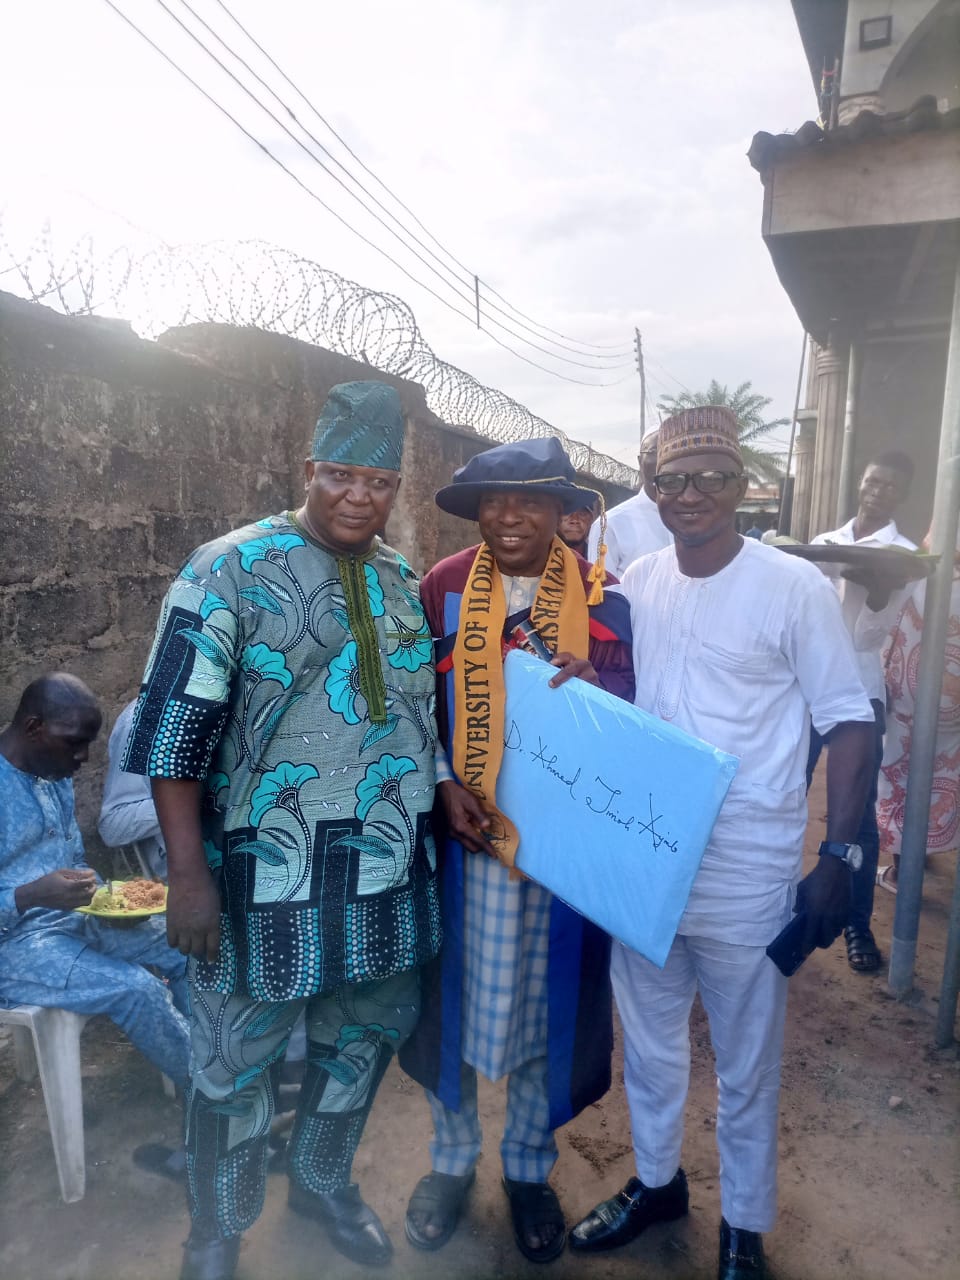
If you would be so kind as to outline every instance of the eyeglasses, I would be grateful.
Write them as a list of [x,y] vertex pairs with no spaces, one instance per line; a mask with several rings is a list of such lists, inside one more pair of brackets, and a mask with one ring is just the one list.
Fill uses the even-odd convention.
[[665,472],[657,474],[654,478],[654,484],[658,492],[665,496],[675,496],[684,492],[692,481],[695,490],[703,494],[713,494],[722,491],[729,481],[740,479],[743,473],[735,472],[710,470],[695,473]]

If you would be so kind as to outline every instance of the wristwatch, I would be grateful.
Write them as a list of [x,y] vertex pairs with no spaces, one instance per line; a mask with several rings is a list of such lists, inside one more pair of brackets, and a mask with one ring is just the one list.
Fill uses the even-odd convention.
[[863,852],[861,847],[854,843],[849,844],[835,841],[825,841],[820,844],[819,855],[831,855],[842,860],[855,872],[861,869],[863,862]]

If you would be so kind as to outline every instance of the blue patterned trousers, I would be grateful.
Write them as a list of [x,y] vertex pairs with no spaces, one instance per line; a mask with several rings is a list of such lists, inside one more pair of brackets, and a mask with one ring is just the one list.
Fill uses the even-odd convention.
[[289,1153],[289,1176],[298,1186],[313,1194],[335,1191],[349,1184],[353,1158],[377,1089],[392,1055],[414,1029],[419,1012],[419,973],[415,970],[378,981],[347,985],[312,997],[280,1002],[258,1002],[247,997],[191,988],[191,1078],[186,1121],[188,1193],[194,1243],[236,1236],[248,1228],[260,1214],[264,1201],[268,1134],[275,1109],[276,1073],[271,1069],[283,1056],[293,1027],[301,1012],[305,1013],[307,1040],[306,1066]]

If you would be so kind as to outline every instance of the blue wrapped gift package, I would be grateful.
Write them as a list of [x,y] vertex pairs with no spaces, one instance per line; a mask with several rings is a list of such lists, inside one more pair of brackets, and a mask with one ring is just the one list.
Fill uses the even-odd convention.
[[505,659],[506,703],[503,758],[497,785],[497,805],[520,830],[517,867],[596,924],[661,967],[665,963],[716,818],[739,764],[736,758],[579,679],[571,679],[555,690],[547,686],[557,669],[525,652],[513,650]]

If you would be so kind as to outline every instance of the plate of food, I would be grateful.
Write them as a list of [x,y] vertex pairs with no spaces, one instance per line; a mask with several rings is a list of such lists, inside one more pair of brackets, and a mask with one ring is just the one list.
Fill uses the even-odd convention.
[[166,912],[167,886],[158,881],[141,878],[134,878],[126,881],[109,881],[97,889],[89,905],[76,909],[82,913],[113,920],[135,920]]

